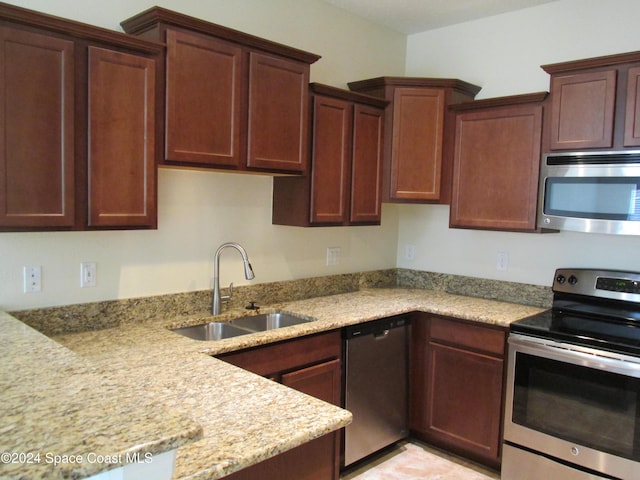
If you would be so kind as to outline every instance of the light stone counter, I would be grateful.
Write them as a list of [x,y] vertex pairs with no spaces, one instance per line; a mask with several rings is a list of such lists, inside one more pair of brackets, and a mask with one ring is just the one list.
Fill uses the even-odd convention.
[[[170,332],[168,328],[197,324],[213,320],[209,315],[198,315],[159,319],[141,324],[130,323],[116,328],[54,337],[57,341],[85,359],[92,366],[94,374],[131,392],[140,392],[148,402],[150,398],[157,408],[188,417],[203,427],[203,439],[178,448],[176,478],[216,479],[304,443],[348,424],[351,419],[350,413],[225,363],[209,356],[226,352],[334,329],[370,320],[412,311],[423,311],[502,326],[544,310],[539,308],[455,295],[429,290],[392,288],[367,290],[265,306],[262,310],[279,309],[310,317],[317,321],[273,331],[253,334],[215,342],[196,341]],[[247,313],[242,309],[221,314],[216,320],[227,320]],[[0,422],[0,434],[5,424]]]
[[82,478],[123,465],[136,454],[145,459],[145,453],[158,454],[175,449],[201,437],[202,431],[200,426],[179,412],[139,394],[139,390],[126,387],[114,377],[103,375],[92,367],[86,360],[5,313],[0,313],[0,479],[16,478],[27,479]]

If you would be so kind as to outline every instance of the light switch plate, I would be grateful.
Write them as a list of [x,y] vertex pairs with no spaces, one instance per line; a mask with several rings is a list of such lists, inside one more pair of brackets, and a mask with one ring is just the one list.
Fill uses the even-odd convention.
[[97,283],[97,268],[95,262],[82,262],[80,266],[80,284],[81,288],[91,287],[95,287]]
[[334,266],[339,264],[340,254],[341,250],[340,247],[327,247],[326,254],[326,265],[329,266]]

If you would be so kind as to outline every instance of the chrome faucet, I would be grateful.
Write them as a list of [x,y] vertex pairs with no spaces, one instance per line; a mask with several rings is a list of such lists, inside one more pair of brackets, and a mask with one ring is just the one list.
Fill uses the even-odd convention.
[[233,292],[233,283],[230,284],[229,289],[229,295],[225,296],[221,296],[220,292],[219,277],[219,266],[220,256],[223,250],[228,247],[234,248],[240,252],[244,263],[245,277],[248,281],[255,277],[254,273],[245,250],[242,246],[234,242],[229,242],[221,245],[216,251],[214,259],[214,274],[213,297],[213,302],[212,311],[213,315],[217,315],[221,313],[221,302],[230,300]]

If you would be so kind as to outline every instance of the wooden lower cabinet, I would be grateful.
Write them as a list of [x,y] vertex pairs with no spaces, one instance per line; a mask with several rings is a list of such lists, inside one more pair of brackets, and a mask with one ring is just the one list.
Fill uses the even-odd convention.
[[[325,401],[339,406],[341,399],[341,341],[340,330],[314,335],[222,355],[217,358],[258,374]],[[276,479],[280,480],[337,480],[339,476],[340,448],[340,438],[339,431],[335,431],[274,457],[225,477],[232,480]]]
[[501,455],[504,381],[504,355],[506,343],[506,330],[501,328],[474,324],[460,320],[424,314],[416,314],[412,328],[410,427],[413,435],[434,445],[464,456],[494,468],[499,468]]

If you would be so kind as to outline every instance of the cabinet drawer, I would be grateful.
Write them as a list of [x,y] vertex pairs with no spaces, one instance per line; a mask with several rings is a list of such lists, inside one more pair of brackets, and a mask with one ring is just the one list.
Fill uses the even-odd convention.
[[341,353],[341,341],[340,330],[294,339],[270,345],[263,346],[218,356],[222,360],[262,376],[266,376],[298,368],[325,360],[340,357]]
[[505,344],[505,331],[483,326],[470,324],[436,317],[431,317],[430,336],[432,340],[468,347],[474,350],[481,351],[498,355],[503,357]]

